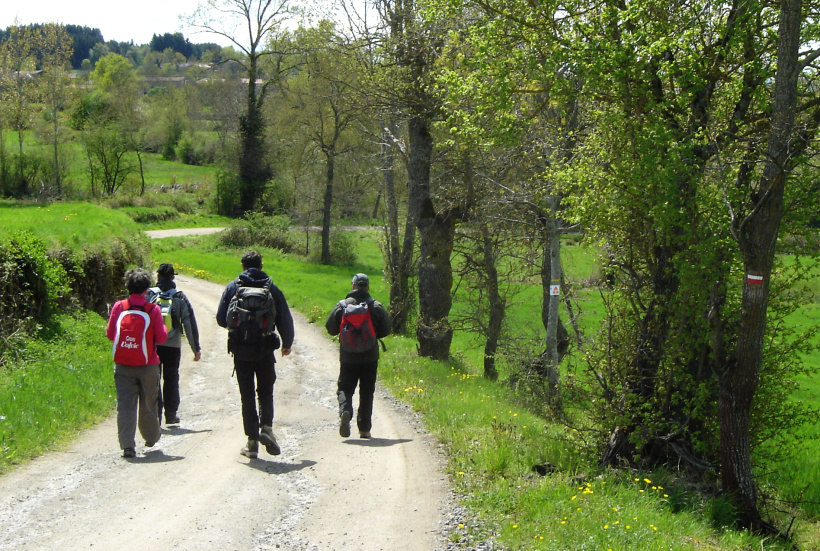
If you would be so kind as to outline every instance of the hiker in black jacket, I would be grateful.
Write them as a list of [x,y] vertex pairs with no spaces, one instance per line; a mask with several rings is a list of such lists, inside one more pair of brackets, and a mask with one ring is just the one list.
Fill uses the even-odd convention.
[[[282,356],[289,356],[294,339],[294,324],[287,302],[282,292],[262,269],[262,257],[257,251],[249,250],[241,258],[243,272],[225,287],[216,316],[217,325],[229,329],[229,351],[234,355],[234,366],[241,399],[244,430],[248,440],[246,447],[241,449],[240,454],[253,459],[257,457],[259,442],[263,444],[270,455],[279,455],[280,448],[272,432],[272,425],[274,413],[273,388],[276,379],[274,351],[281,345]],[[268,286],[275,306],[275,329],[279,335],[271,334],[261,345],[250,346],[239,341],[237,333],[228,326],[229,305],[240,287],[263,288]],[[257,413],[257,396],[260,405]]]
[[[346,438],[350,436],[350,424],[353,414],[352,400],[357,384],[360,392],[357,425],[361,438],[371,438],[373,403],[379,356],[379,348],[377,340],[386,337],[391,332],[391,320],[383,306],[369,295],[369,280],[366,274],[359,273],[352,277],[352,290],[348,293],[346,298],[335,305],[325,325],[329,335],[340,335],[340,372],[337,385],[337,396],[339,403],[340,427],[339,432],[341,436]],[[366,304],[375,335],[370,338],[360,336],[346,337],[347,329],[341,326],[346,312],[350,312],[362,303]],[[357,347],[356,339],[361,341]]]
[[180,403],[179,380],[179,372],[181,357],[182,337],[185,337],[193,353],[193,361],[198,362],[201,358],[201,351],[198,328],[193,307],[184,293],[176,288],[174,265],[164,262],[158,267],[156,286],[148,290],[147,297],[148,301],[155,302],[159,296],[170,299],[170,308],[168,314],[171,318],[171,325],[166,342],[156,347],[160,360],[160,372],[162,380],[162,388],[159,394],[158,413],[161,419],[164,409],[166,425],[180,424],[178,413]]

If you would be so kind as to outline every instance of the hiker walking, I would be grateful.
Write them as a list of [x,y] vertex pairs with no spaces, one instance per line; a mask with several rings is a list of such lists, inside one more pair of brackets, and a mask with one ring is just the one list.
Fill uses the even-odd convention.
[[[250,249],[241,257],[242,273],[225,287],[216,316],[217,325],[228,328],[228,350],[233,355],[235,371],[241,399],[244,430],[248,439],[247,444],[240,452],[243,456],[256,459],[260,441],[265,447],[270,455],[279,455],[280,448],[272,432],[272,426],[274,413],[273,388],[276,379],[274,351],[281,346],[282,357],[289,355],[294,338],[294,326],[290,311],[283,293],[262,270],[263,264],[261,254]],[[257,396],[260,409],[257,413]]]
[[168,337],[164,344],[156,346],[160,362],[160,374],[162,385],[158,397],[158,416],[161,420],[164,408],[166,425],[179,424],[178,410],[180,403],[179,380],[179,371],[181,356],[182,337],[185,336],[194,356],[192,361],[197,362],[201,359],[201,349],[199,341],[199,333],[193,307],[184,293],[176,288],[174,265],[167,263],[160,265],[157,271],[157,282],[155,287],[149,289],[147,296],[148,300],[158,305],[163,316],[164,323],[168,332]]
[[145,269],[137,268],[126,272],[124,282],[129,295],[125,300],[116,302],[112,308],[106,331],[107,338],[113,341],[113,354],[115,365],[114,375],[117,398],[117,422],[119,443],[125,458],[136,457],[135,433],[138,426],[146,447],[152,447],[162,436],[157,410],[157,398],[159,387],[159,358],[156,351],[156,345],[166,342],[167,333],[159,307],[146,300],[146,293],[151,283],[150,275]]
[[359,389],[359,406],[356,420],[361,439],[371,437],[373,403],[379,356],[378,340],[387,336],[391,330],[391,320],[383,306],[369,295],[369,280],[366,274],[360,273],[352,277],[352,289],[345,298],[335,305],[325,325],[329,334],[334,336],[339,335],[340,347],[340,371],[337,386],[337,396],[339,404],[340,425],[339,432],[341,436],[346,438],[350,436],[350,422],[353,416],[352,399],[358,384]]

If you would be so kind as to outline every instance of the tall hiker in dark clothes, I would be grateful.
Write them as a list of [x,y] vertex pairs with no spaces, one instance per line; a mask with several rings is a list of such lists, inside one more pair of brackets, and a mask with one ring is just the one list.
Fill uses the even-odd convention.
[[[247,444],[239,453],[250,458],[257,458],[260,441],[270,455],[277,455],[281,452],[272,431],[274,412],[273,389],[276,378],[274,351],[281,345],[282,357],[290,354],[294,338],[294,326],[292,317],[283,293],[262,270],[263,264],[261,254],[250,249],[241,258],[243,272],[225,287],[216,316],[217,325],[228,328],[228,349],[233,354],[235,371],[241,399],[244,430],[248,439]],[[253,294],[259,299],[266,288],[270,293],[263,293],[269,297],[268,311],[275,311],[273,325],[269,325],[266,317],[262,327],[251,327],[251,318],[247,318],[248,311],[236,308],[241,297]],[[257,395],[260,409],[257,413]]]
[[352,290],[348,293],[346,298],[335,305],[326,323],[328,334],[340,336],[340,371],[337,387],[340,421],[340,435],[346,438],[350,436],[350,422],[353,416],[352,399],[358,384],[360,394],[357,421],[360,438],[371,438],[373,400],[377,376],[379,353],[378,339],[385,337],[391,332],[391,320],[383,306],[369,295],[369,280],[366,274],[359,273],[352,277]]
[[197,362],[201,359],[201,349],[199,341],[199,333],[193,307],[184,293],[176,288],[174,268],[172,264],[165,263],[160,265],[157,271],[157,286],[150,289],[147,295],[148,300],[159,304],[165,317],[167,314],[166,327],[168,331],[168,337],[165,343],[157,346],[157,352],[160,359],[160,373],[162,380],[162,386],[159,394],[158,413],[161,420],[164,408],[166,424],[176,424],[180,422],[178,411],[180,403],[179,382],[179,371],[181,356],[182,337],[185,336],[194,356],[192,361]]

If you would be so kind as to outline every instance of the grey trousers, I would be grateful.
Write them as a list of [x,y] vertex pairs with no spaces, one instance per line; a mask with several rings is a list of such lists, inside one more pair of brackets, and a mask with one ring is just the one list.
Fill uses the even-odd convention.
[[161,433],[157,402],[159,387],[159,365],[151,365],[135,367],[115,363],[115,373],[114,377],[117,396],[117,420],[120,449],[135,448],[135,435],[137,426],[146,443],[152,445],[160,439]]

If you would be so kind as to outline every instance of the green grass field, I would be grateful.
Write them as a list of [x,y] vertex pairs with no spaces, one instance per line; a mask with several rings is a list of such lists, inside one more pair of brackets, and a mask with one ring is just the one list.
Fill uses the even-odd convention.
[[[474,354],[475,336],[457,333],[453,347],[454,361],[442,362],[417,357],[414,339],[394,335],[387,339],[388,350],[380,364],[380,382],[422,414],[429,429],[444,445],[448,456],[447,471],[455,488],[469,507],[470,518],[452,532],[451,538],[469,549],[472,542],[492,536],[500,549],[581,550],[787,549],[782,542],[726,528],[727,504],[719,498],[705,499],[663,472],[641,473],[599,469],[582,433],[537,416],[523,407],[504,382],[493,383],[480,376],[482,367]],[[110,345],[103,335],[103,319],[61,320],[63,338],[73,344],[58,352],[59,342],[48,341],[32,346],[29,354],[0,376],[0,444],[2,451],[1,470],[41,452],[67,436],[42,440],[22,427],[59,425],[64,435],[83,428],[113,408],[108,354]],[[377,231],[357,235],[358,262],[351,266],[325,266],[306,262],[300,257],[262,248],[266,270],[282,288],[291,306],[321,324],[333,304],[348,290],[351,274],[362,271],[370,275],[373,295],[383,301],[389,292],[383,279]],[[222,250],[213,236],[190,238],[169,238],[152,241],[152,268],[162,262],[173,262],[179,272],[223,284],[237,275],[241,250]],[[775,482],[782,496],[814,500],[819,459],[816,427],[808,427],[787,461],[773,467],[760,482]],[[122,220],[121,213],[95,207],[71,218],[71,204],[65,209],[37,210],[38,206],[0,208],[0,228],[12,217],[20,230],[26,216],[43,229],[66,223],[107,227]],[[564,249],[569,279],[579,282],[596,274],[595,252],[574,244]],[[528,289],[510,310],[510,325],[540,324],[540,290]],[[796,537],[801,549],[820,549],[818,513],[807,506],[806,513],[796,510]],[[580,294],[585,327],[593,327],[603,315],[592,291]],[[818,402],[817,381],[810,381],[794,398]],[[815,303],[796,316],[793,323],[815,323],[818,310]],[[77,373],[99,380],[102,386],[77,390]],[[43,380],[56,365],[71,366],[58,372],[66,377],[47,385]],[[533,472],[533,466],[551,464],[556,470],[545,477]],[[78,405],[86,412],[68,418],[59,409]],[[12,396],[24,406],[7,409]],[[30,391],[42,396],[41,402],[24,396]],[[68,402],[49,398],[61,394],[72,397]],[[787,515],[778,520],[788,525]]]

